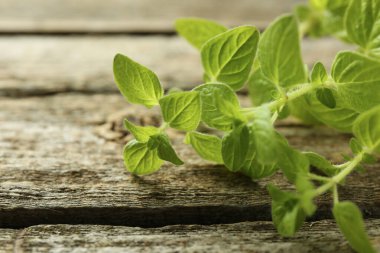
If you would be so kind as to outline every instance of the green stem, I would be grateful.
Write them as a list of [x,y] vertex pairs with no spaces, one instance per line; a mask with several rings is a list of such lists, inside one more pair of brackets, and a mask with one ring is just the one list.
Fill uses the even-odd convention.
[[338,184],[347,176],[359,165],[362,160],[365,153],[366,152],[361,152],[350,161],[345,168],[336,175],[334,176],[325,184],[316,189],[315,194],[317,196],[323,194]]
[[339,202],[338,188],[337,185],[334,185],[333,188],[333,194],[334,204],[340,203]]
[[[260,106],[267,106],[272,111],[280,111],[280,109],[284,107],[287,103],[304,95],[320,87],[320,84],[319,84],[303,83],[305,84],[300,84],[285,94],[284,94],[279,98],[278,99],[268,103],[266,103]],[[244,108],[241,110],[245,115],[248,119],[250,119],[254,117],[254,111],[255,107],[250,107],[248,108]]]
[[168,127],[169,129],[169,124],[167,122],[163,122],[159,128],[159,130],[161,133],[164,132]]
[[308,175],[310,179],[324,182],[329,182],[331,179],[328,177],[326,177],[318,175],[311,173],[308,174]]
[[310,92],[320,86],[321,85],[316,85],[308,83],[304,83],[306,84],[301,84],[290,91],[284,96],[279,99],[266,104],[272,111],[277,110],[282,107],[286,105],[286,103],[291,101],[304,95]]

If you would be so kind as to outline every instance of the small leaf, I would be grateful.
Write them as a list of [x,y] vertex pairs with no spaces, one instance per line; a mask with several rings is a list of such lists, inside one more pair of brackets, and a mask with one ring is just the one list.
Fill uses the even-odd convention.
[[131,103],[140,104],[144,105],[149,108],[153,106],[158,104],[158,100],[163,96],[163,90],[157,77],[154,73],[145,67],[137,63],[126,56],[119,54],[114,57],[113,69],[115,81],[120,91],[127,101]]
[[249,146],[249,131],[247,125],[241,125],[234,128],[233,130],[223,137],[222,142],[222,155],[225,166],[231,171],[236,172],[240,170],[243,166],[245,162],[246,157]]
[[217,84],[209,83],[197,87],[194,89],[200,93],[202,113],[202,121],[206,123],[209,126],[220,130],[227,131],[231,129],[235,121],[239,120],[241,121],[245,120],[240,112],[240,104],[238,99],[234,91],[228,86],[224,84]]
[[323,84],[327,81],[328,77],[327,72],[324,66],[321,62],[317,62],[314,66],[311,72],[311,82],[317,84]]
[[355,122],[353,128],[353,133],[359,142],[364,148],[369,149],[369,154],[371,151],[375,151],[380,152],[380,106],[378,106],[366,112],[361,114]]
[[248,79],[256,52],[259,39],[259,33],[255,27],[249,26],[242,26],[230,30],[211,39],[205,43],[201,50],[202,61],[206,76],[206,82],[220,82],[229,85],[232,89],[237,90],[241,88]]
[[263,74],[273,83],[277,86],[288,88],[298,84],[306,83],[307,77],[305,71],[304,64],[301,57],[300,44],[300,38],[296,19],[290,15],[283,16],[275,20],[265,31],[260,39],[258,53],[259,60]]
[[327,106],[327,107],[332,109],[336,107],[336,101],[333,94],[331,90],[327,88],[321,88],[316,91],[316,95],[318,99],[323,105]]
[[354,250],[360,253],[376,253],[370,242],[367,234],[365,230],[365,227],[362,215],[358,207],[354,203],[347,201],[343,201],[345,202],[340,202],[334,205],[333,211],[334,217],[339,227],[339,228]]
[[189,131],[195,130],[198,126],[200,121],[201,115],[201,111],[199,93],[194,91],[190,92],[178,92],[168,95],[164,97],[159,101],[164,120],[172,127],[180,130]]
[[152,173],[158,170],[162,166],[163,162],[159,157],[156,149],[149,149],[147,143],[142,143],[135,140],[131,140],[124,148],[123,155],[124,159],[124,163],[128,171],[134,174],[139,175],[143,175]]
[[219,164],[223,164],[223,160],[221,152],[222,152],[222,140],[216,136],[212,135],[205,134],[197,132],[189,132],[186,137],[187,143],[192,145],[194,149],[203,159],[215,162]]
[[124,119],[124,125],[127,130],[140,142],[148,142],[150,136],[157,134],[159,131],[159,129],[155,127],[149,126],[138,126],[132,123],[126,119]]
[[268,185],[268,189],[269,193],[272,198],[272,219],[278,231],[282,236],[286,237],[293,236],[297,230],[301,227],[304,221],[306,216],[304,212],[299,203],[298,197],[291,193],[282,191],[276,187],[272,185]]
[[175,26],[178,33],[183,37],[192,45],[198,49],[201,49],[202,45],[210,39],[217,35],[227,31],[227,28],[213,21],[200,18],[181,18],[176,20]]
[[176,165],[181,165],[184,163],[183,162],[178,156],[171,145],[170,142],[169,138],[164,134],[158,134],[150,137],[152,140],[157,143],[157,153],[160,159],[171,162],[172,163]]

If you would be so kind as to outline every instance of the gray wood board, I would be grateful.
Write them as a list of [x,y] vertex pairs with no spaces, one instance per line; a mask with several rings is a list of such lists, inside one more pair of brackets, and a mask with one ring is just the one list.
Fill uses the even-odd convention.
[[[273,182],[286,190],[290,187],[279,173],[270,178],[257,182],[253,182],[244,176],[227,172],[222,166],[213,165],[202,160],[187,146],[182,144],[183,134],[175,132],[170,132],[179,154],[187,163],[183,166],[175,167],[166,163],[158,173],[143,177],[134,177],[125,171],[121,157],[122,143],[127,137],[120,131],[122,119],[127,116],[139,122],[148,122],[157,117],[157,112],[150,113],[140,107],[127,105],[120,95],[59,94],[54,96],[19,98],[2,98],[0,114],[0,227],[24,227],[30,225],[55,223],[127,225],[152,227],[173,224],[207,224],[270,219],[270,199],[264,186],[269,182]],[[279,126],[279,130],[286,135],[294,146],[326,155],[334,161],[341,160],[340,153],[347,153],[349,137],[326,128],[312,128],[303,126],[292,122],[282,122]],[[347,181],[348,186],[341,189],[341,199],[350,199],[358,204],[366,217],[380,218],[379,163],[369,167],[366,173],[352,175]],[[330,210],[331,196],[324,196],[318,200],[319,210],[313,220],[331,217]]]
[[[147,228],[93,225],[42,225],[29,227],[22,230],[8,230],[0,229],[0,242],[5,242],[5,247],[0,248],[0,253],[19,252],[141,252],[155,252],[159,253],[176,252],[249,252],[262,253],[266,252],[277,253],[312,253],[316,252],[333,253],[337,252],[342,253],[353,252],[337,228],[335,223],[329,220],[310,223],[306,223],[293,238],[281,238],[275,230],[270,222],[245,222],[233,224],[225,224],[205,226],[199,225],[176,225],[157,228]],[[373,219],[366,222],[367,229],[371,239],[376,248],[380,251],[380,220]]]
[[26,1],[20,0],[1,0],[0,5],[0,32],[13,33],[27,32],[32,33],[50,33],[101,32],[129,32],[148,33],[173,32],[175,19],[182,17],[202,17],[216,20],[225,25],[234,25],[251,24],[262,28],[279,15],[292,11],[296,4],[306,2],[301,0],[237,0],[233,1],[225,0],[194,0],[188,1],[166,0],[110,0],[106,1],[98,0],[67,0],[63,1],[57,0],[30,0]]
[[[15,96],[44,95],[72,91],[76,92],[93,93],[115,92],[117,88],[113,80],[112,62],[115,53],[122,53],[132,58],[156,72],[165,88],[178,87],[187,89],[202,82],[202,68],[199,53],[183,40],[177,37],[167,37],[155,36],[151,37],[131,36],[75,36],[71,37],[41,36],[17,36],[13,37],[0,37],[0,50],[2,54],[0,58],[0,96]],[[329,67],[337,51],[349,47],[334,39],[322,39],[318,40],[306,40],[303,44],[303,53],[306,63],[310,66],[317,61],[321,61]]]

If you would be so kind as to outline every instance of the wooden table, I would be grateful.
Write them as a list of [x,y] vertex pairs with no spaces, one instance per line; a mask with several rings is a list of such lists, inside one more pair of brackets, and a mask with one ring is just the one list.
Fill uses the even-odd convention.
[[[166,88],[174,87],[189,88],[201,82],[202,73],[198,52],[175,35],[172,24],[175,18],[185,16],[201,16],[215,19],[226,25],[253,24],[263,29],[274,17],[289,10],[302,0],[236,0],[233,5],[229,0],[195,0],[189,1],[167,0],[84,0],[80,1],[72,0],[1,0],[0,7],[0,252],[292,252],[352,252],[332,221],[330,195],[318,198],[318,211],[293,239],[283,239],[277,234],[270,220],[270,199],[264,187],[270,180],[285,189],[290,187],[280,174],[258,182],[253,182],[243,176],[227,172],[222,166],[215,166],[200,159],[189,147],[182,144],[183,134],[176,132],[170,133],[181,156],[186,158],[186,164],[177,168],[166,163],[159,172],[145,177],[135,177],[124,170],[121,153],[122,146],[130,137],[121,125],[122,119],[127,116],[141,123],[154,123],[160,114],[156,111],[147,111],[141,107],[128,105],[117,91],[112,75],[112,58],[118,52],[126,54],[155,71]],[[348,178],[349,187],[341,189],[341,198],[355,201],[363,211],[370,236],[380,251],[380,163],[368,167],[367,173],[354,175]],[[347,144],[350,136],[322,127],[307,127],[292,119],[278,123],[277,127],[298,148],[322,153],[334,161],[340,161],[340,154],[349,152]],[[348,47],[333,39],[326,38],[319,40],[306,40],[303,45],[303,53],[308,65],[319,59],[329,66],[336,52]]]

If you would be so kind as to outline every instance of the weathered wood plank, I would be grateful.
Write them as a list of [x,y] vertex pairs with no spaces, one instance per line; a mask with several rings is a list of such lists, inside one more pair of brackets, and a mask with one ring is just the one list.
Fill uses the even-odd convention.
[[[204,162],[182,143],[182,134],[171,132],[180,156],[186,161],[186,166],[174,167],[167,164],[158,173],[140,178],[134,177],[124,171],[121,156],[121,145],[114,141],[107,141],[94,130],[105,122],[108,116],[117,119],[109,129],[118,129],[123,116],[129,115],[141,121],[150,116],[140,108],[126,105],[120,95],[98,95],[62,94],[54,96],[22,98],[18,99],[2,98],[0,116],[0,227],[23,227],[36,224],[61,223],[73,224],[80,223],[143,226],[159,226],[171,224],[195,223],[199,224],[226,223],[250,220],[270,220],[270,201],[264,185],[269,181],[277,183],[280,187],[290,188],[280,174],[259,182],[252,182],[245,177],[227,172],[222,166],[217,166]],[[310,128],[293,125],[289,127],[284,126],[279,129],[289,137],[291,144],[304,149],[316,151],[326,155],[336,161],[340,153],[348,151],[347,144],[349,137],[324,128]],[[354,200],[364,211],[366,217],[380,218],[380,210],[379,163],[368,169],[367,173],[350,177],[346,183],[350,186],[341,190],[341,198]],[[330,217],[330,198],[326,196],[319,200],[320,210],[314,219]]]
[[0,5],[0,32],[66,32],[169,32],[173,31],[174,20],[180,17],[192,16],[203,17],[217,20],[226,25],[253,24],[260,27],[264,27],[273,19],[281,14],[292,11],[295,5],[306,1],[300,0],[269,0],[265,1],[255,0],[237,0],[233,2],[226,0],[197,0],[187,1],[165,0],[136,0],[111,0],[107,1],[97,0],[84,0],[80,1],[70,0],[61,1],[57,0],[31,0],[27,1],[17,0],[1,0]]
[[7,229],[0,229],[0,253],[13,252],[14,244],[14,242],[19,232],[19,230]]
[[[94,36],[62,37],[45,36],[41,37],[21,37],[0,37],[0,50],[2,54],[0,61],[0,95],[12,96],[37,95],[69,91],[92,92],[105,92],[116,91],[116,87],[113,81],[112,66],[112,60],[115,54],[119,52],[125,54],[147,66],[157,73],[166,88],[175,87],[188,88],[201,83],[202,72],[199,53],[183,40],[176,37],[150,37],[118,36],[98,37]],[[310,65],[319,59],[329,67],[336,52],[348,47],[335,39],[323,39],[319,40],[306,40],[303,46],[305,61]]]
[[[306,223],[299,233],[293,238],[284,239],[277,234],[270,222],[247,222],[206,226],[196,225],[179,225],[145,229],[133,227],[82,225],[44,225],[28,227],[22,231],[22,236],[18,237],[16,252],[128,252],[157,252],[161,253],[176,252],[250,252],[260,253],[269,252],[298,253],[317,252],[332,253],[336,252],[343,253],[353,252],[336,227],[335,223],[330,220],[320,221],[321,222]],[[371,220],[366,223],[370,237],[376,248],[380,250],[380,220]],[[0,252],[7,253],[13,252],[10,248],[0,249]],[[0,241],[2,237],[9,238],[0,234]]]

